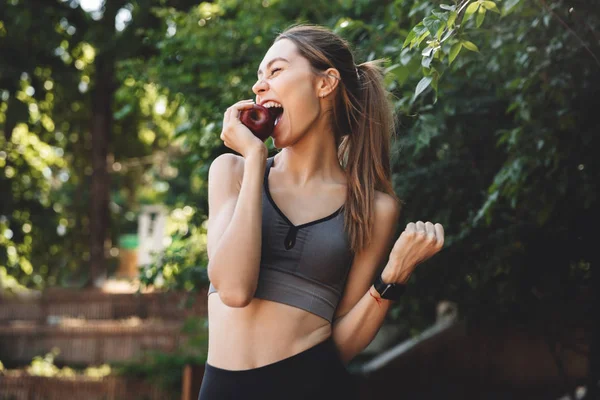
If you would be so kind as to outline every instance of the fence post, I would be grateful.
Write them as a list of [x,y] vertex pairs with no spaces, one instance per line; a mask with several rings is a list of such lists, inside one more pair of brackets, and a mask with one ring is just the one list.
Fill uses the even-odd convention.
[[181,400],[190,400],[192,399],[191,395],[192,377],[192,370],[190,365],[186,364],[184,367],[182,381],[182,396]]

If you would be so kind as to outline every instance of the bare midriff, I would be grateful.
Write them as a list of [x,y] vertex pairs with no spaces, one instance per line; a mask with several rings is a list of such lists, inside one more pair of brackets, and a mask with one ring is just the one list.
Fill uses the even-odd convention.
[[292,356],[312,347],[325,340],[331,335],[331,324],[323,318],[304,310],[284,304],[257,298],[253,299],[248,306],[240,308],[232,308],[223,304],[217,292],[208,295],[209,329],[209,342],[207,363],[215,367],[230,370],[245,370],[264,366]]

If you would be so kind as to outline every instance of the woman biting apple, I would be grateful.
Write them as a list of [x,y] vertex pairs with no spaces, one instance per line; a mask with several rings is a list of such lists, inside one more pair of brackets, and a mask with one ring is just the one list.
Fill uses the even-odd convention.
[[[199,399],[356,399],[359,394],[345,364],[364,349],[376,335],[392,302],[398,299],[415,267],[441,250],[445,236],[441,225],[420,221],[408,224],[398,239],[393,238],[401,207],[391,185],[390,140],[394,128],[392,109],[384,86],[382,72],[377,61],[357,65],[347,43],[337,35],[323,27],[302,24],[286,30],[277,37],[260,64],[254,86],[255,100],[243,100],[225,111],[221,140],[240,155],[223,154],[211,164],[209,175],[208,273],[211,283],[208,296],[209,318],[209,345],[207,362]],[[270,135],[279,152],[270,158],[264,140]]]

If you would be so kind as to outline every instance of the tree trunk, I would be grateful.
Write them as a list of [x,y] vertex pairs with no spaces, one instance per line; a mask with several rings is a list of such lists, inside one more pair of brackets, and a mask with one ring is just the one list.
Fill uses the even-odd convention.
[[103,53],[98,55],[95,61],[96,74],[95,79],[95,86],[92,93],[91,135],[92,139],[92,163],[93,171],[91,179],[90,208],[90,230],[91,248],[90,271],[87,286],[92,286],[105,272],[105,263],[104,244],[107,236],[109,223],[109,191],[110,187],[107,161],[112,125],[112,102],[114,90],[114,56],[109,53]]

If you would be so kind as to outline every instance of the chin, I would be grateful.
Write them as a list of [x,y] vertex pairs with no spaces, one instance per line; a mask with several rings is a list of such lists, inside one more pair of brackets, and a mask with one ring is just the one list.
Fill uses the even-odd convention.
[[276,148],[281,149],[290,145],[287,142],[289,141],[290,135],[289,129],[287,129],[282,125],[277,125],[274,130],[272,136],[273,143]]
[[274,136],[273,139],[273,143],[274,147],[278,149],[282,149],[286,147],[289,147],[290,143],[283,139],[279,137],[275,138]]
[[292,132],[291,129],[285,129],[285,131],[279,131],[274,135],[272,137],[274,146],[278,149],[281,149],[292,146],[302,139],[302,135]]
[[283,148],[280,144],[278,139],[274,138],[272,138],[273,144],[273,146],[277,149],[281,149]]

